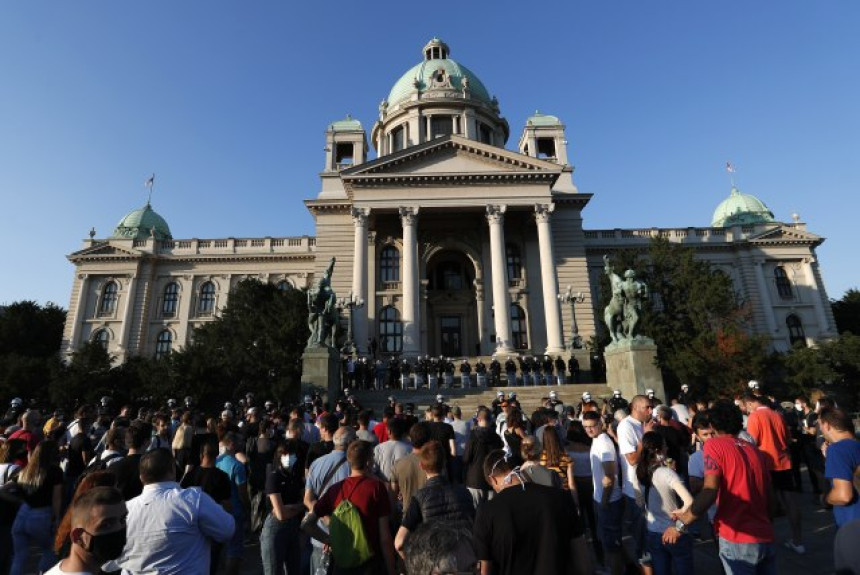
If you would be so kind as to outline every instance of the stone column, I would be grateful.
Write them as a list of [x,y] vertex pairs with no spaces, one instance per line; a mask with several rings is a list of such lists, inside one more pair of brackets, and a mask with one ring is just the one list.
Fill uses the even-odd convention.
[[369,208],[360,208],[352,207],[352,215],[355,226],[354,239],[354,250],[352,292],[354,297],[363,301],[365,305],[351,310],[353,326],[353,339],[359,352],[367,344],[368,332],[367,320],[368,316],[367,307],[368,231],[368,224]]
[[547,333],[547,343],[546,354],[558,354],[563,353],[564,349],[558,297],[558,286],[555,268],[555,263],[550,220],[550,215],[555,208],[555,204],[535,204],[535,218],[537,226],[540,255],[541,279],[545,318]]
[[772,336],[776,334],[778,330],[774,318],[774,311],[770,296],[770,292],[768,283],[765,278],[763,268],[764,260],[757,260],[754,262],[755,268],[756,279],[763,309],[763,311],[770,335]]
[[74,310],[72,334],[67,351],[70,354],[80,348],[83,342],[81,340],[83,327],[86,320],[88,293],[89,285],[91,282],[88,274],[79,274],[78,279],[80,283],[79,291]]
[[124,362],[129,352],[128,348],[131,326],[134,320],[133,316],[134,304],[136,297],[136,292],[137,278],[135,273],[129,280],[126,296],[127,300],[125,306],[123,322],[119,339],[118,346],[120,354],[119,360]]
[[403,340],[403,354],[410,357],[414,357],[420,353],[420,337],[419,276],[417,234],[418,207],[400,207],[399,212],[401,218],[403,230],[402,271],[402,289],[403,299],[402,308]]
[[828,320],[822,305],[822,300],[820,288],[817,282],[813,267],[813,260],[810,258],[805,258],[802,263],[809,291],[815,311],[816,316],[819,327],[819,338],[823,335],[831,332]]
[[490,231],[492,284],[494,317],[496,336],[496,353],[512,354],[510,319],[510,306],[505,252],[504,221],[505,205],[487,205],[486,210],[486,215]]

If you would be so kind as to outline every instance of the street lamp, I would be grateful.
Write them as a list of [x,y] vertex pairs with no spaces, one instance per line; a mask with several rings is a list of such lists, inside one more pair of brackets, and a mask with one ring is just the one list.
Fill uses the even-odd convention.
[[567,303],[570,305],[572,317],[572,331],[569,349],[578,349],[582,348],[582,339],[579,335],[575,308],[577,303],[584,303],[585,295],[581,292],[573,293],[572,286],[568,285],[566,292],[557,295],[558,300],[562,303]]
[[338,309],[349,309],[347,340],[343,348],[349,349],[351,353],[359,351],[353,340],[353,310],[362,308],[365,304],[363,298],[354,296],[352,292],[345,298],[338,298],[337,303]]

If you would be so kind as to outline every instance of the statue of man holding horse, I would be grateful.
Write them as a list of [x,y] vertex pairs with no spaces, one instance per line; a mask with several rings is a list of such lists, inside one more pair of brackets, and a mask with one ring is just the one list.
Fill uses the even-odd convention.
[[317,347],[327,345],[335,345],[335,333],[338,320],[338,313],[335,294],[331,287],[331,278],[336,259],[332,257],[329,265],[320,278],[316,280],[308,292],[308,324],[311,333],[308,342],[308,347]]

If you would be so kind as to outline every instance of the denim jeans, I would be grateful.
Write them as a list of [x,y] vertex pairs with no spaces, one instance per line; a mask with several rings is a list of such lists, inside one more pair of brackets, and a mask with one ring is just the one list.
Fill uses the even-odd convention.
[[301,555],[299,542],[299,528],[301,520],[298,516],[284,521],[279,521],[273,514],[269,514],[264,523],[260,537],[260,546],[264,575],[298,575],[301,563]]
[[719,542],[719,555],[727,575],[776,575],[776,554],[773,542],[763,543],[735,543],[727,541],[721,538]]
[[662,533],[648,531],[646,535],[646,549],[650,555],[654,575],[693,575],[693,544],[692,537],[688,534],[683,534],[675,544],[663,544],[662,539]]
[[40,572],[48,571],[57,561],[53,548],[52,507],[31,508],[25,503],[20,507],[12,527],[13,549],[13,557],[10,575],[23,575],[27,563],[29,547],[33,545],[38,547],[41,552],[41,556],[38,566]]
[[646,525],[644,511],[637,503],[636,499],[625,495],[623,498],[624,502],[624,508],[625,524],[629,524],[628,528],[635,545],[635,558],[639,559],[643,557],[644,551]]

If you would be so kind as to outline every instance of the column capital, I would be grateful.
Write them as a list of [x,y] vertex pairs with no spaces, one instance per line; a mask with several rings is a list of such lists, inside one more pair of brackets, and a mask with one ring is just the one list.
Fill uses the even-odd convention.
[[504,220],[504,214],[506,211],[507,205],[498,205],[488,204],[486,207],[486,215],[488,223],[493,224],[502,224]]
[[399,209],[399,213],[403,226],[410,226],[416,224],[419,212],[419,207],[405,207],[401,206]]
[[351,215],[356,226],[363,227],[367,225],[367,220],[370,212],[369,208],[352,207],[351,211]]
[[549,204],[535,204],[534,208],[535,210],[535,220],[539,223],[545,223],[549,222],[550,218],[550,214],[554,211],[556,206],[553,202]]

